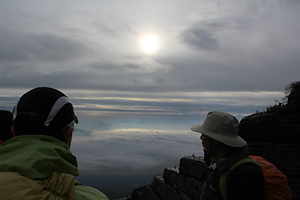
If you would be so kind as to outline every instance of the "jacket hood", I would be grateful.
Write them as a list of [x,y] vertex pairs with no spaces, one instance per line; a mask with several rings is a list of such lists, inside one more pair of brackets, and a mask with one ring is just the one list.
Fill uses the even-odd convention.
[[22,135],[10,139],[0,146],[0,171],[5,172],[17,172],[21,175],[27,177],[31,179],[41,179],[45,178],[53,172],[64,173],[70,174],[74,176],[79,176],[76,158],[71,152],[66,144],[59,140],[53,137],[42,135]]

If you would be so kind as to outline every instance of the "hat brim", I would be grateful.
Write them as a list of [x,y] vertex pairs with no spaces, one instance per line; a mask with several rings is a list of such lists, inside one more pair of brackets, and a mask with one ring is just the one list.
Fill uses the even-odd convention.
[[216,134],[211,132],[207,130],[203,127],[203,124],[196,124],[198,125],[193,125],[191,129],[192,131],[201,133],[218,141],[225,144],[226,145],[233,147],[243,147],[247,145],[247,143],[244,139],[239,136],[233,137]]

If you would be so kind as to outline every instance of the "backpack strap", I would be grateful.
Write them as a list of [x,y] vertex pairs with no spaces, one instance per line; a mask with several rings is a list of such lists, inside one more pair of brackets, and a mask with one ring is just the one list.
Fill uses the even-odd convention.
[[227,175],[236,168],[242,164],[247,163],[253,163],[259,166],[260,166],[258,162],[252,158],[250,157],[246,157],[241,159],[231,166],[227,172],[223,173],[220,175],[219,186],[219,190],[222,196],[223,200],[227,200]]

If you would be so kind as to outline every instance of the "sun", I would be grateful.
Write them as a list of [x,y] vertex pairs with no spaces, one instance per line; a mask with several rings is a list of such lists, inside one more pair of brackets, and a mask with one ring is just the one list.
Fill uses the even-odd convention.
[[158,37],[152,34],[150,34],[142,36],[140,40],[140,44],[143,50],[147,53],[155,53],[153,52],[157,51],[158,47]]

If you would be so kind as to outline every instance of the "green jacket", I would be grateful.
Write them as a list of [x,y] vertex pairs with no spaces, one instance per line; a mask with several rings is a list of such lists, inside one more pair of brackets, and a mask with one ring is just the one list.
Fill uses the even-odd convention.
[[17,136],[7,141],[0,146],[0,191],[1,197],[5,197],[5,199],[28,199],[32,200],[36,199],[59,200],[66,199],[75,200],[109,200],[102,192],[90,187],[81,185],[76,181],[74,176],[79,176],[78,171],[76,157],[71,153],[66,144],[55,138],[49,136],[37,135],[27,135],[25,136]]

